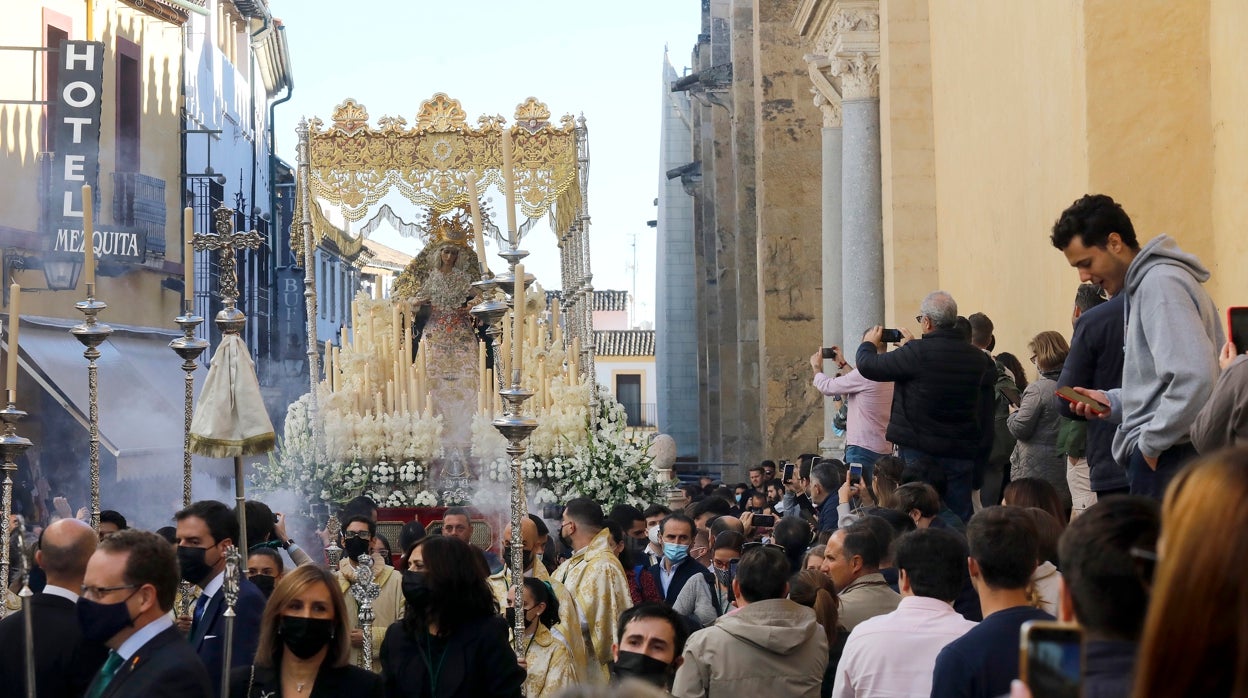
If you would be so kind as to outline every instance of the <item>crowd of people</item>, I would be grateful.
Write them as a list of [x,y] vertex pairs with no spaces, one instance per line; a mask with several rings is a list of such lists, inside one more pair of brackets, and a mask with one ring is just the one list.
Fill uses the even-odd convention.
[[[1019,642],[1031,623],[1059,622],[1081,633],[1080,667],[1070,676],[1045,677],[1051,695],[1162,697],[1248,695],[1248,600],[1234,572],[1247,547],[1248,449],[1235,445],[1248,431],[1238,380],[1217,375],[1244,365],[1201,285],[1209,273],[1164,235],[1140,247],[1125,212],[1106,196],[1076,201],[1053,226],[1052,243],[1080,273],[1071,340],[1054,330],[1038,331],[1027,346],[1034,376],[1011,354],[995,352],[993,322],[980,312],[962,319],[950,294],[934,291],[919,306],[921,334],[886,352],[881,326],[868,329],[850,364],[838,349],[829,353],[838,370],[824,374],[825,352],[811,356],[815,389],[843,398],[844,458],[807,454],[751,466],[745,482],[727,484],[708,474],[662,501],[633,505],[572,498],[551,519],[535,513],[519,521],[523,585],[512,586],[512,529],[501,530],[495,551],[473,544],[482,517],[470,509],[449,507],[431,527],[406,521],[395,546],[379,531],[377,505],[361,497],[340,510],[341,532],[288,533],[285,518],[257,500],[245,503],[246,531],[236,510],[218,501],[195,501],[158,532],[133,530],[118,512],[104,512],[98,532],[71,515],[48,522],[33,545],[32,601],[0,622],[0,693],[24,696],[24,614],[33,613],[35,674],[40,698],[369,696],[428,698],[491,696],[995,696],[1029,694]],[[229,552],[247,540],[238,582],[226,578]],[[364,571],[372,582],[370,630],[360,622]]]

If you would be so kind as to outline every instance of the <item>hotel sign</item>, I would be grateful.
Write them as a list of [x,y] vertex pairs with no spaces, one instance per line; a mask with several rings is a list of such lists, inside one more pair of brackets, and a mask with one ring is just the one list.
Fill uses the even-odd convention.
[[[74,41],[61,41],[58,57],[59,92],[55,97],[59,122],[55,124],[57,153],[53,162],[50,181],[47,231],[52,237],[51,246],[54,251],[81,252],[84,248],[82,227],[84,207],[94,203],[82,201],[82,185],[91,184],[93,193],[99,191],[99,159],[105,48],[102,42]],[[142,262],[147,238],[138,231],[102,230],[94,230],[94,246],[98,257],[124,261]]]

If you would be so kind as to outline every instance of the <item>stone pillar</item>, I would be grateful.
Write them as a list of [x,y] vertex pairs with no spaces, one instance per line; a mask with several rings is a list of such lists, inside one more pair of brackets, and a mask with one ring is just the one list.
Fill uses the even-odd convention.
[[[823,112],[821,201],[822,205],[822,347],[840,345],[843,351],[853,351],[846,346],[842,318],[842,170],[843,136],[841,106],[841,96],[823,71],[830,65],[827,56],[807,55],[808,70],[813,84],[814,103]],[[843,439],[834,434],[831,423],[835,403],[830,396],[823,399],[823,438],[819,445],[821,454],[827,457],[838,457],[843,449]],[[824,361],[825,372],[835,371],[835,361]]]
[[842,182],[842,286],[844,347],[852,354],[859,343],[864,329],[884,322],[885,307],[881,194],[881,162],[879,112],[879,0],[836,0],[832,23],[838,30],[831,44],[836,56],[831,61],[831,72],[840,79],[843,117]]

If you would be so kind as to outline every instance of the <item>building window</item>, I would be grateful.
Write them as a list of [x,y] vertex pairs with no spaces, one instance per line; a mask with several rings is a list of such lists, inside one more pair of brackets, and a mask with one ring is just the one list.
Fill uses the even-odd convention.
[[60,93],[59,70],[60,59],[59,48],[61,42],[69,39],[69,30],[48,23],[45,27],[45,47],[52,49],[44,53],[44,98],[47,102],[45,106],[44,137],[44,152],[56,152],[56,126],[59,120],[57,95]]
[[117,41],[117,72],[116,139],[116,159],[115,172],[140,172],[140,129],[142,98],[141,50],[138,45],[119,37]]
[[641,374],[617,374],[615,378],[615,397],[626,410],[628,426],[639,426],[643,425],[642,414],[641,387]]

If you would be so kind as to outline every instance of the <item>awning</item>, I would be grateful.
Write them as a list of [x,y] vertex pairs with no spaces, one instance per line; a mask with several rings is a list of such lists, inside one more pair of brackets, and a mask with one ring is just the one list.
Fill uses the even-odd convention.
[[[182,477],[183,455],[183,401],[185,374],[181,369],[181,360],[167,345],[181,333],[113,325],[114,333],[99,347],[98,372],[98,399],[100,443],[116,459],[118,480]],[[89,394],[87,361],[83,356],[84,347],[68,331],[75,323],[59,319],[23,316],[18,359],[29,375],[85,429],[89,429]],[[195,471],[215,477],[232,476],[232,461],[195,457]],[[208,370],[202,368],[194,373],[196,395]]]

